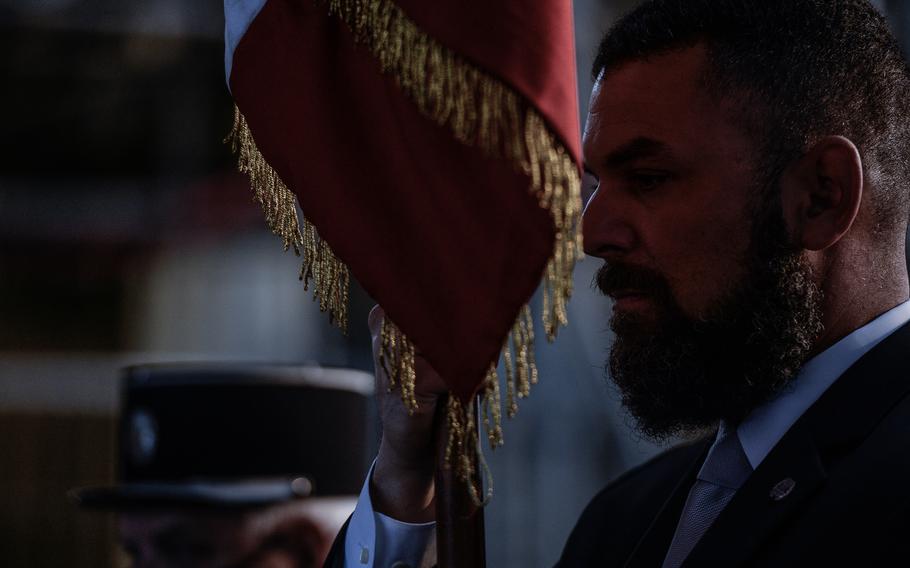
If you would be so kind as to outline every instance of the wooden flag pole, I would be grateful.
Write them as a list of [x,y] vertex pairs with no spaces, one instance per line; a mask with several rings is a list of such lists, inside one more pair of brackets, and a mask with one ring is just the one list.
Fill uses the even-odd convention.
[[[436,509],[437,561],[438,568],[485,568],[485,546],[483,509],[473,503],[466,488],[458,481],[452,468],[445,467],[445,451],[448,438],[448,427],[445,418],[446,399],[442,399],[437,417],[442,421],[438,430],[436,474],[435,483],[436,490],[435,505]],[[483,495],[481,476],[478,470],[474,477],[477,484],[477,495]],[[475,422],[469,427],[478,428],[475,411]]]

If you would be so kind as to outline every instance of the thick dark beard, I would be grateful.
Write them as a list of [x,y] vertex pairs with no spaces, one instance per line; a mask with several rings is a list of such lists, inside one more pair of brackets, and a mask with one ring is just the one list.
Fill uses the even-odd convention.
[[737,423],[753,409],[781,391],[796,377],[821,331],[821,293],[812,277],[812,270],[800,252],[789,247],[787,233],[779,202],[765,205],[754,221],[746,275],[706,316],[696,321],[686,316],[678,306],[665,279],[654,271],[615,263],[603,266],[595,281],[604,294],[630,287],[648,291],[656,306],[659,317],[658,327],[631,314],[614,315],[610,325],[616,335],[608,363],[609,375],[620,391],[623,405],[636,420],[643,435],[657,441],[680,435],[689,435],[710,428],[721,419]]

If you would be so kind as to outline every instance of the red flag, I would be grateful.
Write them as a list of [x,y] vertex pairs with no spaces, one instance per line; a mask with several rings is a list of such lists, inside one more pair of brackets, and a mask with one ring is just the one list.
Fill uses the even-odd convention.
[[[239,111],[234,131],[242,169],[247,170],[273,229],[305,254],[304,278],[312,278],[324,308],[343,326],[349,269],[369,294],[382,305],[391,323],[383,329],[385,361],[407,395],[412,378],[414,349],[421,353],[444,379],[454,395],[449,419],[472,412],[471,398],[482,388],[491,404],[498,398],[495,364],[505,343],[510,413],[514,410],[513,395],[525,394],[536,375],[533,365],[533,329],[527,302],[542,280],[544,285],[543,327],[550,338],[565,321],[565,304],[571,292],[571,270],[580,251],[579,134],[571,5],[569,1],[507,2],[392,0],[254,0],[231,3],[246,21],[239,26],[228,10],[229,83]],[[299,230],[293,199],[306,216]]]

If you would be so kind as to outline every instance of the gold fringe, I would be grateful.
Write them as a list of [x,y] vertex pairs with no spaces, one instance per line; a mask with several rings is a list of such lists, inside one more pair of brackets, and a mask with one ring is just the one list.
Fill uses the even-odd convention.
[[[559,327],[567,323],[566,304],[572,292],[572,272],[575,262],[582,257],[580,177],[573,159],[549,129],[540,114],[510,87],[466,61],[426,34],[391,0],[326,0],[329,13],[337,16],[351,28],[357,42],[366,46],[379,62],[383,71],[393,77],[423,115],[449,130],[459,142],[480,148],[487,156],[509,160],[515,169],[529,177],[531,190],[553,219],[555,239],[553,252],[546,266],[542,283],[542,322],[547,338],[553,342]],[[346,326],[347,270],[304,219],[302,234],[297,222],[294,197],[259,153],[239,110],[235,119],[235,152],[239,147],[241,170],[248,172],[271,229],[284,239],[285,247],[304,248],[306,260],[300,275],[307,283],[312,276],[321,307]],[[482,506],[492,496],[492,480],[478,444],[474,405],[464,405],[450,394],[447,415],[450,435],[446,450],[446,463],[466,485],[473,501]],[[538,376],[533,354],[534,332],[530,309],[524,305],[503,348],[507,416],[517,413],[517,400],[526,397]],[[383,323],[380,362],[394,386],[399,386],[405,404],[412,413],[416,407],[414,395],[414,346],[387,318]],[[482,391],[483,422],[492,449],[502,445],[500,386],[495,365],[488,372]],[[478,464],[487,476],[488,488],[483,500],[476,489]]]
[[320,238],[314,226],[305,218],[302,233],[305,253],[299,276],[300,280],[304,282],[304,290],[308,290],[311,278],[314,285],[314,300],[318,298],[321,312],[329,312],[330,322],[346,332],[348,324],[347,309],[349,297],[350,279],[348,267],[335,256],[328,243]]
[[484,429],[485,429],[491,449],[501,446],[504,442],[502,429],[501,406],[499,381],[495,365],[491,367],[487,374],[482,392],[482,401],[481,405],[482,409]]
[[[479,438],[475,417],[474,403],[465,405],[451,392],[448,398],[447,415],[448,437],[445,454],[445,466],[454,469],[457,478],[464,483],[475,506],[484,506],[493,495],[493,479],[478,442]],[[533,323],[530,307],[524,305],[503,348],[507,395],[507,414],[511,419],[517,411],[517,399],[528,396],[531,384],[536,384],[538,376],[533,354]],[[412,415],[417,410],[416,391],[415,347],[387,316],[382,323],[379,363],[389,380],[389,391],[399,387],[402,401]],[[493,363],[487,373],[479,396],[483,423],[491,450],[504,444],[502,426],[502,406],[497,368]],[[487,489],[483,498],[478,491],[479,481],[476,475],[479,468],[486,480]]]
[[[493,479],[488,465],[485,460],[483,452],[478,443],[478,431],[475,418],[474,401],[464,406],[457,397],[450,394],[447,400],[447,425],[449,429],[449,435],[445,453],[445,463],[447,467],[454,467],[456,478],[464,484],[473,503],[479,507],[485,506],[493,496]],[[480,481],[477,477],[478,468],[486,481],[487,488],[482,498],[478,489]]]
[[[473,503],[479,507],[486,505],[493,496],[493,479],[478,440],[478,429],[475,419],[474,404],[464,405],[451,393],[448,400],[447,421],[449,432],[445,456],[445,466],[455,469],[456,478],[463,482]],[[524,305],[503,348],[504,367],[506,372],[507,414],[511,419],[517,412],[517,402],[514,397],[523,398],[529,395],[531,385],[537,383],[537,370],[533,355],[533,321],[529,306]],[[504,444],[499,379],[495,363],[488,370],[479,396],[483,425],[486,432],[490,448],[494,450]],[[478,468],[486,481],[487,489],[482,499],[477,489],[480,482],[477,478]]]
[[[384,73],[391,75],[424,116],[449,129],[459,142],[480,148],[488,156],[509,160],[516,170],[527,175],[540,206],[548,210],[554,223],[554,249],[546,266],[542,284],[542,321],[548,341],[554,341],[559,327],[567,324],[566,306],[572,292],[574,263],[583,256],[579,219],[582,211],[579,173],[570,155],[548,128],[542,116],[509,86],[475,67],[427,35],[391,0],[327,0],[329,13],[337,16],[351,28],[357,42],[366,46],[378,60]],[[446,466],[455,468],[458,478],[465,482],[473,502],[481,506],[492,496],[492,480],[477,441],[473,404],[466,408],[450,394],[447,417],[450,434],[446,450]],[[512,418],[518,410],[517,400],[526,397],[538,378],[534,355],[534,326],[529,306],[523,307],[503,349],[507,415]],[[488,372],[481,395],[483,419],[491,449],[503,445],[500,388],[495,364]],[[406,354],[394,360],[405,364],[397,369],[405,404],[414,409],[413,386],[407,383],[414,370],[406,365],[414,346],[396,329],[387,336],[383,327],[383,349]],[[475,474],[478,463],[488,477],[488,492],[482,500],[477,493]]]
[[311,279],[314,285],[314,301],[318,298],[321,311],[328,312],[330,321],[345,332],[347,328],[347,308],[350,283],[349,268],[336,257],[327,242],[320,238],[314,226],[304,217],[302,225],[298,219],[296,198],[261,154],[245,119],[239,109],[235,106],[233,129],[224,142],[230,143],[232,150],[238,157],[238,169],[249,176],[255,199],[262,207],[269,228],[283,240],[285,252],[292,246],[296,255],[300,256],[302,250],[304,259],[299,276],[307,291]]
[[303,245],[296,207],[296,198],[260,153],[247,123],[239,109],[235,105],[233,128],[226,141],[230,143],[232,151],[238,158],[237,170],[249,176],[255,199],[262,207],[268,225],[272,231],[283,239],[285,252],[292,246],[298,256]]
[[516,92],[499,80],[479,69],[426,34],[392,0],[327,0],[328,12],[337,16],[351,28],[357,42],[366,46],[379,62],[383,71],[394,78],[403,92],[409,96],[421,113],[441,126],[449,128],[456,139],[467,145],[478,147],[489,156],[509,160],[517,170],[529,176],[530,186],[541,206],[549,211],[554,223],[555,235],[554,251],[546,266],[543,282],[543,326],[549,341],[554,340],[559,327],[567,323],[566,304],[572,292],[572,272],[575,262],[583,256],[579,221],[581,213],[580,179],[576,165],[564,147],[550,131],[542,117]]
[[533,321],[529,306],[524,305],[507,339],[502,351],[506,376],[506,385],[507,393],[506,402],[507,414],[509,418],[514,417],[518,409],[516,397],[520,399],[530,395],[530,387],[538,382],[538,375],[534,355],[534,342]]
[[382,322],[379,361],[381,366],[389,379],[389,390],[400,386],[402,400],[411,415],[417,410],[417,403],[415,395],[416,378],[415,359],[415,349],[413,345],[388,317],[384,317]]

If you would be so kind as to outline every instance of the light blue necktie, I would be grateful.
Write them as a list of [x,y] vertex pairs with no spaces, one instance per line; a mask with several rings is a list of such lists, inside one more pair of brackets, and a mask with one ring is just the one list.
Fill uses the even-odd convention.
[[663,568],[678,568],[683,562],[735,493],[752,472],[752,468],[744,451],[734,428],[730,430],[722,423],[719,430],[719,434],[698,474],[697,479],[689,493],[681,516],[663,564]]

